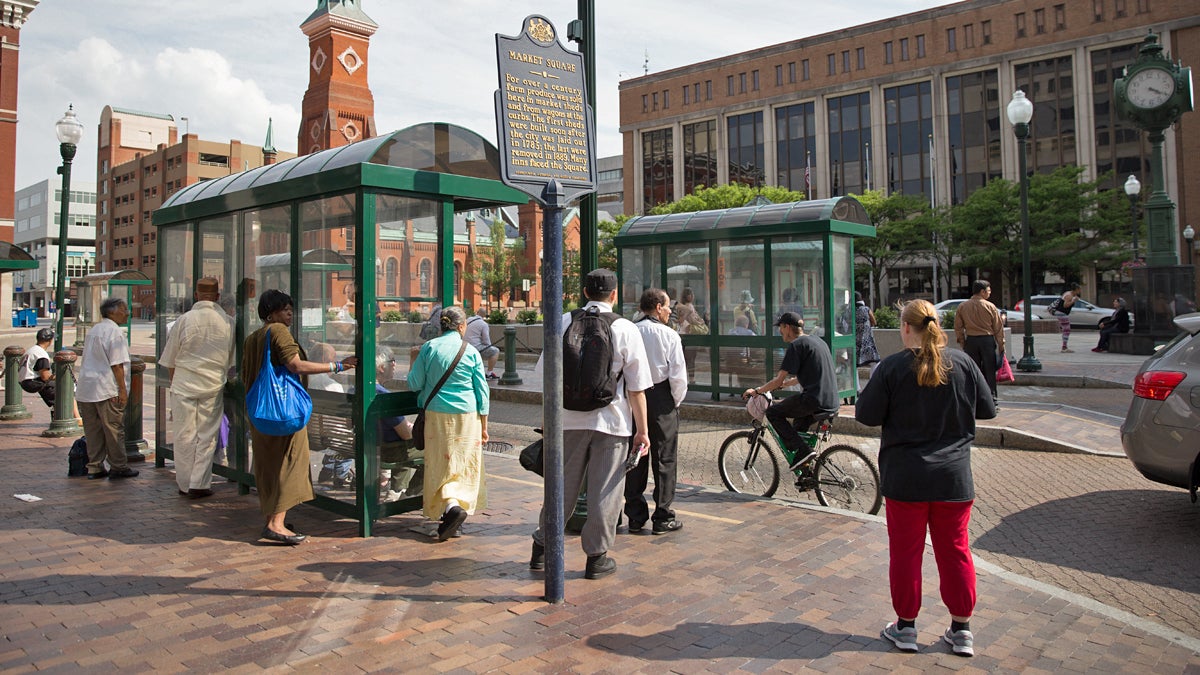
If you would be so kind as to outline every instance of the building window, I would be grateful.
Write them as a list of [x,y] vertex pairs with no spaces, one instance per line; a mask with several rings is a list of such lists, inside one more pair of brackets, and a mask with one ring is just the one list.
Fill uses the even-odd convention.
[[643,213],[657,205],[674,201],[673,153],[672,130],[668,128],[642,133],[643,183]]
[[809,102],[775,109],[777,172],[777,184],[790,190],[803,191],[810,200],[816,195],[812,185],[811,155],[815,149],[815,124],[814,103]]
[[647,94],[643,94],[642,99],[643,111],[644,113],[649,111],[649,97]]
[[1093,8],[1094,22],[1102,22],[1104,19],[1104,5],[1107,0],[1093,0]]
[[760,77],[759,70],[755,70],[751,72],[752,78],[752,91],[760,91]]
[[465,298],[463,291],[462,282],[463,263],[455,260],[453,268],[453,292],[459,303]]
[[682,87],[682,101],[685,106],[689,104],[689,95],[690,87],[686,85]]
[[810,63],[808,59],[804,59],[801,63],[802,69],[802,77],[803,81],[808,81],[810,78]]
[[992,44],[991,20],[985,20],[981,22],[982,45],[988,45]]
[[738,74],[738,94],[746,94],[746,81],[747,83],[746,73],[743,72]]
[[700,83],[698,82],[693,84],[693,99],[695,103],[699,103],[701,100],[701,96]]
[[729,181],[751,186],[760,186],[765,184],[765,175],[763,113],[759,111],[740,115],[732,115],[727,118],[729,175]]
[[699,185],[711,187],[717,184],[718,177],[717,168],[717,132],[715,119],[682,126],[683,142],[683,177],[685,194],[692,194]]
[[385,284],[384,291],[387,296],[398,296],[398,260],[394,257],[389,257],[385,265]]
[[864,188],[867,169],[864,159],[864,144],[870,139],[870,93],[862,93],[827,99],[827,116],[829,127],[828,143],[831,196],[839,196],[849,194],[861,194]]
[[783,84],[783,65],[777,65],[774,67],[775,75],[775,86],[780,88]]
[[1015,31],[1017,39],[1026,37],[1026,16],[1025,12],[1015,13]]
[[900,61],[908,61],[910,57],[909,48],[909,42],[908,38],[903,38],[899,40],[900,44]]
[[1070,55],[1017,65],[1014,69],[1015,89],[1024,90],[1036,106],[1035,115],[1030,127],[1030,170],[1047,173],[1061,166],[1076,164],[1076,127],[1072,61]]
[[730,75],[727,78],[727,96],[733,97],[734,93],[734,76]]
[[859,46],[856,50],[856,69],[861,70],[865,69],[865,48]]
[[670,105],[670,100],[669,90],[663,90],[662,94],[663,98],[663,110],[669,109]]
[[1065,5],[1059,4],[1054,6],[1055,31],[1066,30],[1066,22]]
[[713,96],[712,80],[705,80],[705,100],[712,100]]
[[[788,62],[788,83],[792,84],[796,83],[796,62]],[[807,64],[807,61],[804,62]]]
[[1126,4],[1126,0],[1114,0],[1115,18],[1123,18],[1127,16]]
[[974,37],[973,24],[968,24],[963,26],[964,47],[968,49],[974,48]]
[[923,58],[926,56],[925,45],[925,37],[923,34],[916,36],[917,58]]
[[657,111],[659,104],[659,97],[658,92],[654,92],[651,94],[652,100],[652,110]]
[[1035,34],[1045,34],[1045,15],[1044,8],[1039,8],[1034,10]]
[[420,260],[418,277],[419,287],[418,295],[429,298],[432,294],[431,286],[432,274],[432,262],[427,258]]
[[956,28],[952,27],[946,29],[947,52],[957,52],[957,41]]
[[1137,0],[1137,13],[1142,14],[1149,13],[1149,0]]
[[894,60],[893,57],[893,43],[890,41],[886,41],[884,44],[885,60],[885,64],[892,64]]
[[1114,109],[1114,82],[1123,76],[1124,68],[1138,57],[1139,43],[1091,52],[1091,62],[1093,90],[1092,101],[1095,136],[1095,163],[1097,175],[1111,174],[1108,185],[1102,185],[1101,189],[1119,189],[1128,175],[1150,176],[1149,150],[1144,135],[1134,126],[1117,118]]
[[850,57],[850,50],[843,50],[841,54],[842,58],[842,72],[846,73],[850,72],[850,66],[851,62]]
[[885,117],[887,194],[901,192],[907,195],[921,195],[924,202],[929,202],[929,142],[933,129],[932,125],[931,82],[925,81],[883,90]]
[[834,76],[836,73],[836,55],[831,53],[827,55],[827,74],[830,76]]

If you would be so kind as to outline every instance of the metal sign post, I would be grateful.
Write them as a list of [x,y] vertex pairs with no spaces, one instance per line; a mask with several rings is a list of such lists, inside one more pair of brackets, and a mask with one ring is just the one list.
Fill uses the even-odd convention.
[[499,85],[495,98],[502,181],[528,194],[543,206],[542,307],[544,322],[543,377],[544,410],[543,433],[546,526],[544,531],[546,556],[545,601],[558,604],[564,600],[564,521],[562,412],[562,280],[563,210],[571,200],[594,191],[596,182],[594,125],[586,99],[587,88],[582,56],[563,47],[551,22],[543,16],[533,14],[525,18],[518,36],[496,35]]

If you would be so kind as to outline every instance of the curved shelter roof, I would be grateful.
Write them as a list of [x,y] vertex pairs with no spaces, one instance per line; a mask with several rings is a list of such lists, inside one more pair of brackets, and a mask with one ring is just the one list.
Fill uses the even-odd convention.
[[171,196],[154,214],[154,225],[161,225],[364,186],[432,195],[453,196],[456,210],[528,202],[525,194],[501,183],[498,150],[487,139],[465,128],[445,123],[422,123],[402,130],[185,187]]
[[25,250],[9,242],[0,241],[0,273],[20,269],[36,269],[39,265],[37,261]]
[[874,236],[874,229],[869,216],[860,202],[852,197],[839,197],[825,200],[813,200],[776,204],[752,205],[736,208],[636,217],[627,221],[615,239],[616,245],[626,245],[667,241],[722,239],[752,237],[776,234],[795,234],[832,231],[861,236]]

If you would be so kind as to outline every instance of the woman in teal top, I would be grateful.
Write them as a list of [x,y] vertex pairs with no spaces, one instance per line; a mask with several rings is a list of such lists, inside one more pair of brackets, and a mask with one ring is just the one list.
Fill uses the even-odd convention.
[[408,376],[409,388],[418,392],[418,404],[425,408],[425,466],[423,486],[423,513],[432,520],[440,520],[437,539],[444,541],[455,534],[469,515],[486,506],[486,491],[484,483],[482,444],[488,440],[487,417],[489,410],[489,390],[480,353],[468,343],[461,359],[432,400],[428,397],[453,362],[463,344],[467,316],[462,308],[454,306],[442,309],[440,320],[442,335],[423,344]]

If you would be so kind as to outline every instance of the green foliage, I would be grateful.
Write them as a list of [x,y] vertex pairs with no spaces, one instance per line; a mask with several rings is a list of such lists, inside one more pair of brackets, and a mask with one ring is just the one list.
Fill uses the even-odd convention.
[[956,312],[954,309],[948,309],[941,315],[940,325],[944,330],[953,331]]
[[698,186],[693,193],[673,202],[656,206],[648,212],[652,215],[657,215],[742,207],[761,195],[774,203],[784,203],[798,201],[805,199],[804,193],[774,186],[753,187],[737,183],[712,187]]
[[509,318],[506,310],[498,308],[490,312],[486,319],[489,324],[502,325],[507,323]]
[[524,252],[524,240],[518,238],[510,245],[506,238],[506,232],[503,219],[498,217],[491,222],[489,233],[489,244],[477,248],[477,253],[468,269],[464,270],[464,276],[469,283],[479,285],[485,306],[490,306],[493,301],[497,303],[501,302],[505,294],[510,294],[513,288],[521,288],[523,276],[521,268]]
[[898,314],[895,308],[888,306],[877,309],[873,311],[876,318],[876,328],[885,329],[894,329],[899,328],[899,319]]
[[906,261],[919,251],[928,248],[927,231],[929,227],[928,205],[919,197],[895,193],[887,195],[878,190],[868,190],[860,195],[854,195],[863,205],[876,229],[876,238],[856,238],[855,243],[855,254],[866,263],[867,271],[879,280],[893,267]]
[[406,316],[397,310],[389,310],[382,313],[381,320],[384,322],[402,322]]
[[407,321],[410,323],[425,323],[426,318],[421,312],[414,310],[407,313]]
[[604,268],[616,271],[617,267],[617,253],[613,240],[628,219],[627,215],[616,215],[613,221],[600,221],[597,226],[598,232],[598,267]]
[[541,321],[541,316],[537,310],[533,309],[524,309],[518,312],[516,319],[518,322],[527,325],[531,325]]
[[329,309],[326,313],[326,321],[337,321],[338,319],[339,311],[336,309]]

